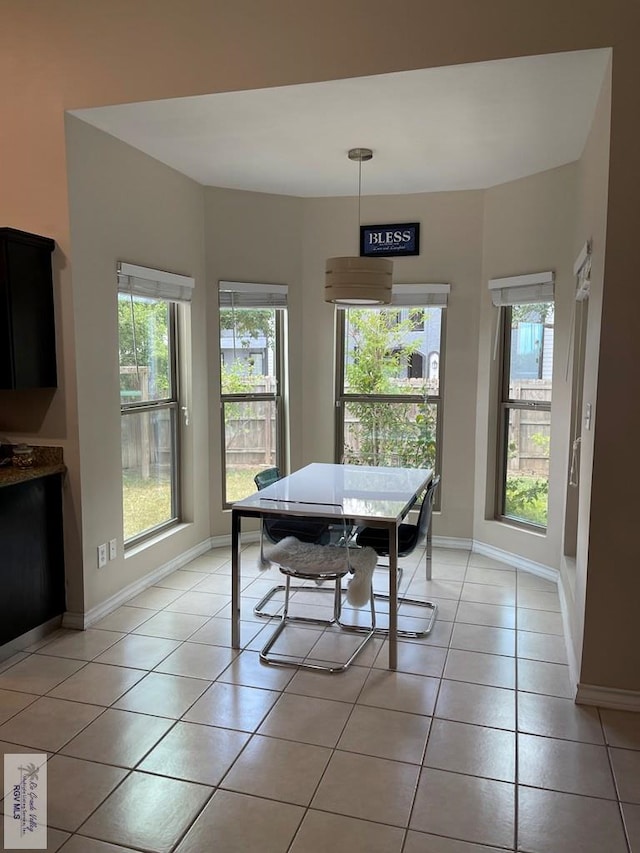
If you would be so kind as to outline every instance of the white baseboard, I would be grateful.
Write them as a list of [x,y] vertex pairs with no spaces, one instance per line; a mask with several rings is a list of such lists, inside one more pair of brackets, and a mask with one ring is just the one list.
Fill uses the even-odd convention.
[[55,630],[61,626],[62,617],[60,615],[53,618],[20,636],[0,646],[0,662],[5,660],[20,652],[25,652],[28,647],[42,639],[49,633]]
[[634,691],[603,687],[581,683],[577,684],[576,704],[590,705],[619,710],[640,712],[640,691]]
[[[231,548],[231,534],[212,537],[208,540],[211,548],[227,547]],[[256,531],[252,531],[242,532],[241,537],[243,545],[249,543],[259,542],[260,536],[260,530]]]
[[448,549],[454,549],[471,550],[473,543],[471,539],[437,536],[432,536],[432,543],[433,547],[436,547]]
[[474,553],[489,557],[519,569],[523,570],[552,582],[557,583],[559,578],[559,571],[555,568],[534,561],[516,554],[473,539],[472,549]]
[[83,614],[69,611],[65,612],[62,624],[64,628],[76,629],[80,630],[85,629],[117,608],[167,575],[182,567],[197,557],[205,553],[213,547],[220,547],[230,541],[230,537],[214,537],[205,540],[191,548],[120,590],[112,596]]
[[61,627],[66,629],[79,630],[83,630],[88,626],[85,621],[85,614],[71,611],[66,611],[63,615]]
[[577,701],[575,693],[578,688],[580,670],[572,639],[571,622],[569,616],[569,607],[561,574],[559,573],[558,581],[557,585],[561,608],[561,612],[563,628],[563,633],[569,668],[570,683],[574,688],[574,699]]

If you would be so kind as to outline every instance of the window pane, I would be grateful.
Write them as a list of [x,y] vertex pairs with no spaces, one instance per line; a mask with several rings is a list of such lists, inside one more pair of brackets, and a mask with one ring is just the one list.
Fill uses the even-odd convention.
[[275,347],[275,309],[221,308],[220,314],[221,389],[223,394],[277,393]]
[[540,303],[531,305],[518,305],[511,308],[510,368],[509,375],[509,400],[519,400],[550,401],[553,360],[554,320],[554,303]]
[[346,394],[371,395],[406,394],[439,396],[440,353],[442,308],[425,308],[348,310],[345,320],[345,344],[344,389]]
[[120,293],[118,297],[120,385],[121,405],[172,398],[173,394],[171,372],[171,362],[169,324],[170,302],[129,295]]
[[269,400],[260,401],[224,402],[225,468],[226,493],[224,499],[224,503],[231,503],[257,491],[253,479],[257,472],[276,465],[276,402]]
[[438,408],[436,403],[423,403],[368,402],[364,403],[348,403],[344,405],[344,461],[349,463],[411,467],[434,467],[435,463],[437,418]]
[[140,412],[124,412],[121,419],[123,491],[124,539],[129,540],[155,527],[173,519],[175,515],[172,488],[174,453],[173,436],[175,424],[175,412],[171,409],[163,408]]
[[547,525],[549,465],[550,423],[550,412],[526,409],[507,409],[507,424],[508,434],[504,515],[524,522],[543,526]]

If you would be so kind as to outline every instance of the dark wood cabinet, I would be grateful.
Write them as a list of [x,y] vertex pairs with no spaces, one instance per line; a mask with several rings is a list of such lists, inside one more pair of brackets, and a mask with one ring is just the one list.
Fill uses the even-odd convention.
[[65,584],[62,515],[62,475],[56,474],[0,487],[0,646],[22,635],[64,612],[65,606]]
[[51,256],[56,244],[52,239],[9,228],[0,228],[0,389],[52,388],[57,386],[55,331]]

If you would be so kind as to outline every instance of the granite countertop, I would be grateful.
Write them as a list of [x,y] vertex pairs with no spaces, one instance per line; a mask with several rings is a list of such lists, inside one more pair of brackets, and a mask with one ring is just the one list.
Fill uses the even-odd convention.
[[0,466],[0,487],[9,486],[43,477],[66,472],[66,468],[63,462],[62,447],[40,446],[34,446],[34,462],[32,466],[24,468],[16,467],[11,464]]

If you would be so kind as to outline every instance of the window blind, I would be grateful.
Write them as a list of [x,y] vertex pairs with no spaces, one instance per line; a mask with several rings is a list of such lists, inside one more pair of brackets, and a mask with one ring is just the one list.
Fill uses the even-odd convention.
[[554,284],[555,276],[551,271],[488,280],[493,304],[498,307],[520,304],[530,304],[544,302],[550,302],[554,300]]
[[162,299],[178,302],[191,302],[195,282],[193,278],[186,276],[153,269],[124,262],[119,262],[117,269],[118,291],[143,297]]
[[583,301],[589,298],[592,255],[592,245],[590,239],[585,244],[574,264],[573,272],[577,279],[577,286],[575,296],[575,301]]
[[[448,297],[451,288],[449,284],[435,283],[431,284],[393,284],[392,293],[391,307],[412,307],[433,306],[446,307],[448,303]],[[359,310],[365,310],[373,308],[388,307],[376,305],[358,305],[336,304],[336,308],[341,309],[355,308]]]
[[446,307],[448,303],[448,296],[450,292],[450,284],[397,284],[392,286],[392,306],[398,306],[415,307],[432,305],[437,306]]
[[245,308],[268,308],[285,309],[287,306],[288,286],[279,284],[269,284],[242,282],[219,281],[219,307],[224,308],[238,307]]

